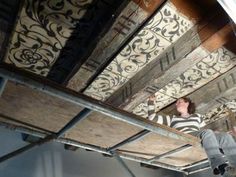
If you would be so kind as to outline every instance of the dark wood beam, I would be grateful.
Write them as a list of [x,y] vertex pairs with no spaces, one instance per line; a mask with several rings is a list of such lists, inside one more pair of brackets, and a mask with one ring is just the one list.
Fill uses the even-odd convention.
[[145,4],[144,1],[135,0],[130,2],[117,18],[115,20],[114,24],[104,37],[99,41],[96,47],[86,61],[74,75],[69,81],[68,86],[70,88],[77,91],[83,92],[110,63],[126,45],[143,27],[152,17],[158,11],[160,6],[166,1],[162,0],[152,0]]
[[[163,87],[169,82],[175,78],[187,69],[186,66],[190,67],[205,57],[211,52],[219,47],[219,46],[224,44],[228,39],[229,34],[231,34],[231,29],[228,24],[227,17],[223,14],[222,16],[222,11],[218,11],[218,13],[213,16],[211,15],[206,17],[201,21],[192,29],[187,33],[180,38],[176,43],[169,47],[165,53],[152,62],[130,80],[110,97],[107,102],[116,106],[120,106],[127,110],[131,110],[143,101],[149,96],[154,93],[158,90]],[[214,44],[217,40],[219,43]]]
[[103,1],[94,1],[90,4],[86,10],[86,12],[80,20],[78,20],[77,25],[68,39],[65,45],[60,52],[61,53],[46,77],[58,83],[66,85],[68,81],[73,75],[82,65],[87,59],[90,55],[100,39],[105,35],[110,28],[114,22],[114,18],[119,15],[121,11],[125,8],[129,1],[127,0],[122,1],[108,0]]
[[[192,93],[187,96],[192,99],[195,103],[197,108],[197,112],[204,114],[208,112],[208,111],[218,107],[234,99],[236,99],[236,95],[234,94],[236,90],[236,67],[235,65],[232,69],[216,78],[207,84],[201,87]],[[236,39],[232,34],[231,39],[231,40],[226,43],[223,47],[227,50],[231,51],[232,53],[236,54],[236,49],[235,45]],[[172,104],[161,111],[160,113],[165,114],[176,114],[175,106],[176,105]],[[236,57],[232,59],[236,62]]]

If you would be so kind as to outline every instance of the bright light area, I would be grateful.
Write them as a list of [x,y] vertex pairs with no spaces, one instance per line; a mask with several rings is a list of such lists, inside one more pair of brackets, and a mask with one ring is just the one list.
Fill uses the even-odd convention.
[[234,22],[236,25],[236,0],[217,0],[224,9],[228,14]]

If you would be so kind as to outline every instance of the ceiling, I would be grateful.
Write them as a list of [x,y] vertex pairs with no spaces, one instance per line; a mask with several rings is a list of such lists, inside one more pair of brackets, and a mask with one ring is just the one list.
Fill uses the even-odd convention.
[[5,2],[0,2],[0,32],[1,58],[4,63],[36,74],[63,85],[68,88],[85,94],[94,98],[141,116],[147,117],[147,99],[151,94],[156,94],[156,110],[163,114],[175,114],[174,103],[176,99],[187,95],[196,102],[198,112],[208,115],[209,120],[226,106],[233,110],[235,109],[236,69],[236,50],[235,43],[236,39],[233,30],[233,25],[224,11],[214,0],[195,0],[191,1],[185,0],[134,0],[130,1],[100,0],[27,0],[23,1],[17,0],[13,0]]

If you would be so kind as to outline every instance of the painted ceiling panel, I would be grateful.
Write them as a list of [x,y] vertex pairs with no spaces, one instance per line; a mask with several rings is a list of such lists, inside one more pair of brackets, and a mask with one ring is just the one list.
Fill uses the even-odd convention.
[[160,11],[149,23],[146,27],[149,30],[153,32],[172,43],[174,42],[187,31],[193,26],[193,23],[186,17],[179,13],[175,7],[172,3],[167,3]]
[[40,1],[26,0],[21,12],[19,16],[19,19],[16,25],[15,32],[12,38],[10,46],[9,51],[5,59],[6,63],[14,64],[16,66],[41,75],[46,76],[54,62],[55,62],[59,54],[60,50],[64,47],[65,43],[78,21],[85,13],[88,6],[92,1],[57,1]]
[[[198,47],[190,52],[186,57],[182,59],[177,63],[173,66],[166,70],[164,74],[160,76],[156,75],[158,74],[153,73],[153,78],[151,83],[149,80],[149,85],[146,84],[146,88],[143,90],[141,90],[137,93],[129,100],[131,100],[127,105],[123,104],[125,105],[124,109],[130,111],[135,108],[138,104],[142,102],[152,94],[154,94],[157,90],[158,89],[163,87],[170,82],[176,78],[176,76],[180,75],[186,70],[185,66],[192,67],[202,59],[209,55],[210,51],[209,51],[203,47],[205,42],[206,43],[211,43],[211,50],[213,51],[219,48],[219,43],[214,41],[218,41],[220,36],[221,46],[227,41],[228,41],[229,44],[234,43],[227,40],[227,39],[235,39],[234,35],[233,37],[229,32],[224,32],[225,27],[224,27],[218,31],[211,33],[215,35],[207,40]],[[190,43],[187,42],[186,41],[184,45],[179,44],[182,46],[188,45]],[[210,22],[208,32],[211,28],[212,24]],[[218,40],[213,40],[215,36],[216,38]],[[176,55],[180,53],[181,52],[176,52]],[[187,48],[185,46],[182,50]],[[179,45],[176,42],[175,45]],[[230,34],[228,35],[225,34]]]
[[210,110],[208,110],[208,111],[205,115],[206,118],[205,119],[206,123],[211,123],[217,120],[224,118],[228,116],[230,116],[230,114],[229,110],[233,112],[234,113],[236,113],[236,101],[235,99],[230,101],[229,101],[224,104],[222,104],[219,106]]
[[[156,111],[157,111],[163,108],[176,100],[176,99],[191,93],[200,87],[206,84],[217,77],[221,74],[229,70],[236,65],[236,55],[226,49],[222,47],[212,53],[207,57],[203,59],[199,62],[193,67],[187,70],[174,80],[161,89],[155,93],[156,97]],[[136,108],[132,111],[136,114],[144,116],[142,117],[147,117],[147,100],[143,103],[142,103]],[[162,99],[159,97],[163,97]],[[141,110],[145,112],[141,112]]]
[[29,33],[25,35],[22,33],[15,32],[11,42],[13,42],[9,51],[9,55],[7,57],[6,62],[12,64],[16,66],[44,76],[46,75],[50,67],[52,62],[56,59],[59,53],[58,49],[53,49],[54,47],[49,43],[42,42],[40,38],[38,37],[41,35],[37,36],[35,34],[35,39],[30,36],[33,36]]
[[[153,19],[140,31],[138,35],[133,38],[133,39],[117,57],[111,63],[107,68],[112,72],[127,78],[131,78],[139,71],[151,61],[155,59],[159,55],[169,46],[174,42],[189,29],[194,25],[185,17],[178,13],[173,5],[169,3],[165,5]],[[91,96],[92,90],[96,91],[95,90],[100,87],[95,83],[102,83],[104,79],[98,77],[84,93]],[[121,85],[115,89],[111,90],[100,88],[97,92],[101,91],[103,92],[98,94],[103,95],[102,100],[106,100],[110,94],[106,94],[106,92],[112,93],[123,85]],[[99,79],[101,81],[95,81]]]
[[104,70],[93,83],[93,85],[88,87],[87,91],[86,89],[86,94],[96,99],[100,100],[104,100],[104,98],[108,98],[113,92],[126,82],[128,81],[128,78],[122,76],[118,74],[116,74],[108,70]]
[[147,3],[143,4],[143,1],[138,1],[135,3],[132,1],[128,4],[117,18],[111,28],[106,34],[99,42],[96,47],[86,61],[74,76],[70,80],[67,86],[72,89],[78,91],[83,88],[87,85],[87,81],[95,74],[97,70],[99,70],[101,65],[107,62],[109,62],[111,54],[115,52],[136,29],[149,17],[150,13],[153,13],[154,11],[163,1],[158,1],[152,0]]
[[154,32],[146,28],[145,28],[135,37],[129,45],[124,48],[124,49],[114,60],[107,68],[114,73],[122,75],[124,77],[131,78],[139,71],[144,67],[152,60],[156,58],[165,48],[165,46],[168,46],[172,44],[167,40],[165,39],[160,39],[159,35],[158,35]]
[[223,74],[219,77],[210,83],[206,85],[197,91],[193,94],[190,95],[191,98],[197,101],[195,101],[198,106],[197,107],[198,112],[203,113],[207,112],[207,111],[215,108],[220,106],[220,105],[225,103],[236,98],[236,95],[231,93],[235,93],[236,89],[236,69],[235,67],[228,71],[227,73]]
[[[177,75],[179,75],[187,69],[182,66],[184,65],[190,67],[192,66],[203,57],[203,54],[207,53],[203,49],[195,51],[194,48],[202,48],[197,46],[199,46],[201,42],[198,37],[199,36],[192,31],[195,31],[191,29],[187,32],[166,50],[162,54],[157,57],[157,59],[152,61],[133,77],[123,86],[112,95],[107,101],[113,105],[124,109],[130,111],[149,96],[154,93],[159,89],[166,85],[167,83],[176,78]],[[187,55],[187,57],[182,57]],[[187,54],[191,53],[191,55]]]

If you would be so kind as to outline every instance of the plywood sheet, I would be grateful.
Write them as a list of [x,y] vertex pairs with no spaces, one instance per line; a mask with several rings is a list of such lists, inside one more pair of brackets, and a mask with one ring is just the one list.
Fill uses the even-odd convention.
[[[78,113],[80,112],[82,108],[70,103],[54,97],[45,94],[29,88],[21,85],[16,85],[12,82],[8,82],[4,91],[0,99],[0,113],[8,116],[12,118],[32,125],[43,128],[50,131],[55,132],[59,130],[67,123]],[[2,119],[3,121],[6,119]]]
[[171,164],[175,166],[183,166],[206,159],[207,158],[206,154],[201,146],[197,146],[199,147],[194,147],[182,152],[175,154],[175,155],[160,159],[159,162],[162,162],[167,164]]
[[165,137],[166,136],[159,135],[155,133],[149,133],[149,134],[145,136],[141,139],[126,145],[119,149],[123,150],[132,151],[143,153],[159,155],[169,151],[177,148],[187,143],[182,141],[177,141],[177,140]]
[[66,138],[74,139],[81,142],[85,142],[89,144],[92,144],[103,147],[110,147],[118,143],[142,130],[142,129],[126,123],[121,121],[116,120],[102,114],[95,112],[94,112],[90,115],[76,126],[76,127],[72,129],[66,134]]
[[[153,133],[151,133],[139,140],[126,145],[119,149],[125,154],[132,155],[133,155],[147,159],[150,159],[154,157],[165,153],[178,148],[186,144],[186,142],[169,138]],[[163,163],[170,164],[177,166],[183,166],[202,160],[206,158],[206,155],[204,151],[200,146],[200,143],[199,146],[195,146],[190,149],[183,151],[180,152],[171,156],[159,159],[158,161]]]
[[[83,108],[57,98],[45,94],[21,85],[17,85],[11,82],[8,82],[4,91],[0,99],[0,114],[6,115],[11,118],[10,123],[14,120],[23,122],[23,124],[28,124],[28,127],[38,127],[47,131],[57,132],[59,130],[67,123],[78,113],[83,109]],[[75,140],[86,144],[90,144],[106,148],[113,146],[120,142],[141,131],[142,129],[121,121],[112,118],[97,112],[92,112],[86,119],[82,120],[74,127],[66,133],[65,138]],[[148,159],[177,148],[187,143],[182,140],[173,139],[154,133],[150,133],[140,139],[135,141],[120,148],[122,152],[131,155]],[[201,149],[193,148],[193,150],[185,151],[176,155],[161,159],[161,162],[178,166],[183,166],[205,158],[205,154]],[[185,136],[194,140],[194,137],[182,133],[168,127],[166,127],[167,130],[175,132],[180,135]],[[3,118],[0,118],[0,121],[7,121]],[[195,156],[191,156],[193,151]],[[154,124],[158,127],[157,123],[152,123]],[[144,121],[148,123],[145,119]],[[15,124],[20,124],[16,122]]]

